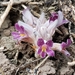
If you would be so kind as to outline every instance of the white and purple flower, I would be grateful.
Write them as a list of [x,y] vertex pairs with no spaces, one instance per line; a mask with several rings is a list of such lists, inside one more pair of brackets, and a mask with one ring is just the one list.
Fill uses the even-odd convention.
[[65,42],[59,43],[53,43],[52,49],[55,50],[56,50],[66,55],[66,56],[70,56],[70,53],[66,50],[67,46],[68,48],[70,44],[71,46],[72,41],[71,43],[71,39],[67,39],[67,40],[66,44]]
[[68,51],[65,49],[71,44],[71,40],[69,39],[68,38],[67,43],[63,42],[61,44],[59,43],[53,43],[52,38],[52,37],[55,32],[55,31],[57,28],[58,27],[61,25],[69,22],[68,20],[63,18],[63,13],[60,11],[52,13],[49,20],[46,20],[45,15],[42,11],[42,13],[39,18],[34,17],[31,12],[30,12],[28,8],[27,8],[22,12],[23,16],[22,19],[23,17],[24,22],[20,21],[17,21],[19,22],[15,24],[15,30],[16,28],[17,32],[12,32],[12,36],[19,41],[23,40],[27,42],[34,44],[32,45],[36,47],[36,52],[34,53],[38,52],[36,53],[41,56],[43,58],[47,55],[52,56],[56,55],[55,54],[53,50],[57,50],[63,53],[64,53],[64,54],[69,56],[70,55]]
[[46,42],[41,38],[39,40],[38,38],[37,44],[39,48],[37,52],[42,58],[46,57],[46,54],[53,57],[55,54],[53,50],[50,48],[53,46],[53,42],[54,41],[50,40]]
[[15,25],[15,29],[18,31],[12,32],[12,34],[13,38],[18,40],[19,41],[25,38],[28,38],[28,36],[27,32],[24,28],[23,26],[19,26],[17,22]]

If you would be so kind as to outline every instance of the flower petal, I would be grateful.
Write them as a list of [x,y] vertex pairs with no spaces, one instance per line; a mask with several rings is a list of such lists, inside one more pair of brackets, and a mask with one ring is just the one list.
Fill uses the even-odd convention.
[[39,48],[37,52],[39,55],[42,51],[41,48]]
[[50,21],[56,21],[54,20],[58,19],[58,14],[56,13],[52,13],[50,17]]
[[47,31],[50,35],[49,39],[50,37],[51,39],[53,35],[56,29],[56,28],[58,21],[59,20],[55,20],[55,21],[50,23],[49,28],[48,26]]
[[53,42],[54,41],[50,40],[46,42],[47,45],[51,47],[53,46]]
[[62,53],[67,56],[70,56],[70,54],[67,50],[63,50]]
[[67,46],[68,45],[64,42],[62,42],[61,45],[62,49],[65,49]]
[[67,46],[68,46],[72,43],[71,39],[67,39]]
[[24,28],[27,32],[28,36],[32,38],[34,40],[35,40],[34,29],[35,28],[33,28],[27,24],[21,21],[18,21],[18,23],[19,25],[24,27]]
[[58,11],[58,26],[62,24],[63,20],[63,13],[60,11]]
[[54,57],[52,56],[56,56],[55,55],[54,51],[49,49],[48,47],[46,51],[46,52],[48,55]]
[[46,28],[47,27],[43,26],[39,28],[39,33],[44,40],[47,36],[45,36],[46,34]]
[[22,12],[23,16],[23,21],[24,19],[25,23],[32,25],[33,23],[32,15],[28,8],[26,9]]
[[20,31],[20,28],[18,23],[15,24],[15,29],[18,31]]
[[24,31],[25,31],[23,26],[20,26],[17,22],[15,25],[16,30],[17,30],[22,33],[24,33]]
[[45,26],[47,28],[50,24],[48,19],[44,24],[43,26]]
[[20,32],[23,33],[25,32],[23,31],[25,31],[23,26],[20,26]]
[[33,32],[33,28],[27,24],[21,21],[18,21],[18,23],[21,27],[22,25],[26,31],[30,34]]
[[38,46],[42,46],[44,43],[44,41],[41,37],[39,40],[38,38],[37,44]]
[[41,54],[40,54],[42,58],[45,58],[46,56],[46,52],[41,52]]
[[46,20],[45,15],[42,11],[42,15],[41,13],[39,20],[41,24],[44,24]]
[[20,37],[20,36],[18,32],[12,32],[11,34],[15,40],[16,39]]
[[62,21],[62,24],[65,24],[69,22],[67,19],[66,19]]

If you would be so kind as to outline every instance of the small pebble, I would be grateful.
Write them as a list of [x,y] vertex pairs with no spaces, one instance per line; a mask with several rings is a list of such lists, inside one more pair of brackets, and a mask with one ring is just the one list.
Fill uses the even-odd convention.
[[3,32],[5,36],[10,36],[11,32],[9,31],[11,30],[5,29]]

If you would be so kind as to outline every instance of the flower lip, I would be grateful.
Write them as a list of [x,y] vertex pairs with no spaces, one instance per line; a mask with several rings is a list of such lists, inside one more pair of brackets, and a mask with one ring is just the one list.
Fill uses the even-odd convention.
[[25,31],[23,26],[19,26],[17,22],[15,25],[15,29],[21,33],[24,33]]
[[53,44],[52,40],[50,40],[46,42],[44,42],[44,40],[40,38],[41,39],[38,39],[37,43],[39,47],[37,54],[38,53],[43,59],[46,55],[47,54],[50,56],[54,56],[55,55],[53,50],[51,50],[51,48],[53,45]]
[[64,42],[61,43],[61,46],[64,51],[71,43],[71,39],[67,39],[67,42],[66,43]]
[[52,13],[50,19],[50,21],[56,21],[54,20],[58,19],[58,14],[56,13]]
[[45,43],[43,46],[42,44],[42,51],[45,52],[46,52],[47,46]]
[[38,38],[37,44],[38,46],[42,46],[44,43],[44,41],[41,37],[39,40]]
[[26,29],[25,31],[23,26],[19,26],[17,22],[15,25],[15,27],[17,31],[18,32],[14,31],[16,32],[12,32],[12,34],[13,38],[18,40],[19,41],[27,37],[28,37]]
[[47,45],[51,47],[53,46],[53,42],[54,41],[50,40],[46,42]]
[[69,57],[70,55],[70,53],[66,50],[62,50],[62,53],[67,56]]

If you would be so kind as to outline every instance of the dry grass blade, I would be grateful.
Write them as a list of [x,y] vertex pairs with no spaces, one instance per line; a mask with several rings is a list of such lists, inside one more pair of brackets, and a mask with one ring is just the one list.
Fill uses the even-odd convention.
[[1,26],[9,12],[12,7],[13,3],[13,0],[10,0],[8,5],[5,11],[4,10],[4,14],[0,17],[0,29],[1,27]]
[[75,61],[70,62],[66,63],[70,66],[74,66],[75,65]]
[[46,60],[51,56],[47,56],[44,60],[37,65],[33,70],[35,72]]
[[27,4],[32,5],[42,5],[44,3],[42,2],[30,2]]

